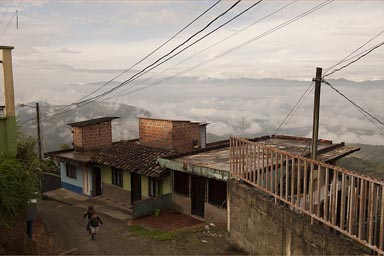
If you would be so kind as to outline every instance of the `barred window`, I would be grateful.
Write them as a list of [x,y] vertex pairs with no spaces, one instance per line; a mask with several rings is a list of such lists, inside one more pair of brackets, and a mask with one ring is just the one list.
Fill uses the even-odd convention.
[[115,168],[112,168],[112,184],[118,186],[123,187],[123,171],[119,169]]
[[71,164],[66,164],[66,176],[70,178],[76,179],[77,178],[76,171],[76,166]]
[[221,208],[226,208],[227,194],[227,183],[223,181],[211,179],[209,179],[208,182],[208,202],[211,204]]
[[177,171],[174,171],[174,191],[175,193],[187,196],[189,196],[189,189],[190,191],[189,184],[189,174]]

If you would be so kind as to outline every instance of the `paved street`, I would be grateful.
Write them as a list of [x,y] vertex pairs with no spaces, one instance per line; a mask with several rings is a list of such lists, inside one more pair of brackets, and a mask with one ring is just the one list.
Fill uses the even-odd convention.
[[175,237],[173,240],[163,241],[154,240],[134,234],[128,231],[128,220],[124,220],[103,214],[99,214],[104,224],[100,229],[100,233],[96,235],[96,240],[92,240],[85,229],[87,220],[83,219],[84,208],[70,205],[55,201],[44,200],[39,202],[38,207],[38,214],[48,228],[55,236],[55,251],[59,254],[72,249],[74,254],[139,254],[143,255],[154,254],[233,254],[239,252],[228,251],[228,245],[225,239],[225,234],[210,232],[215,236],[207,235],[204,231],[191,231]]

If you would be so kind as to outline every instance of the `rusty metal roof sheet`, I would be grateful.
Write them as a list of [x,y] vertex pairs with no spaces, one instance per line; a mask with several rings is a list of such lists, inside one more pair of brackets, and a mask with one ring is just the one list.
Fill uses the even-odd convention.
[[156,161],[157,157],[164,157],[176,153],[173,150],[157,148],[144,145],[137,142],[127,141],[121,141],[107,148],[101,150],[93,157],[92,161],[95,163],[101,164],[121,169],[126,170],[143,175],[153,177],[158,177],[162,175],[166,172],[166,169],[159,166]]

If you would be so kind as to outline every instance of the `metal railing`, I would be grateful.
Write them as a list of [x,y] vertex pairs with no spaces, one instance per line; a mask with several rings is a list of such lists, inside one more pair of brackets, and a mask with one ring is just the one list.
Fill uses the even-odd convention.
[[375,251],[379,254],[384,254],[384,181],[363,175],[335,166],[286,152],[277,148],[235,137],[230,137],[230,175],[241,179],[275,198],[275,202],[283,202],[293,209],[310,216],[312,221],[317,220]]

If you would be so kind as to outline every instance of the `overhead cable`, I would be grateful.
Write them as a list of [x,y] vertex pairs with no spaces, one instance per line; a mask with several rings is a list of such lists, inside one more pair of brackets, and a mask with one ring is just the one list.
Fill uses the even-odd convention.
[[[9,26],[16,15],[16,11],[12,16],[7,25],[4,29],[1,35],[0,36],[0,41],[2,38],[5,34],[8,29]],[[16,9],[17,10],[20,8],[24,0],[21,0],[21,1]]]
[[196,65],[181,71],[173,75],[167,77],[151,84],[133,90],[125,93],[125,95],[129,94],[145,89],[149,88],[162,83],[170,80],[181,75],[196,69],[209,63],[225,56],[247,45],[268,35],[306,16],[316,11],[333,2],[335,0],[326,0],[318,5],[291,19],[278,25],[259,35],[249,40],[234,47],[215,56]]
[[[255,3],[238,14],[226,22],[221,25],[202,37],[197,40],[184,48],[170,57],[169,57],[148,70],[146,70],[149,66],[144,69],[133,76],[129,79],[123,82],[119,85],[106,92],[87,100],[81,101],[83,102],[78,102],[76,107],[57,114],[58,115],[69,112],[88,104],[120,88],[126,84],[135,80],[160,65],[179,54],[209,35],[216,31],[222,27],[240,16],[261,2],[263,1],[261,0],[260,0]],[[224,12],[225,13],[226,13],[234,7],[241,0],[237,1],[237,2]],[[223,15],[223,13],[222,13],[213,20],[215,20]],[[156,61],[155,63],[157,62],[164,57],[163,55],[163,57]],[[178,47],[177,47],[170,52],[173,52],[176,48],[180,48]],[[211,21],[209,24],[213,23]],[[151,67],[154,63],[150,65]],[[186,40],[190,40],[191,36],[189,39]],[[183,42],[181,45],[184,44]],[[144,70],[144,73],[140,73],[143,72]],[[207,28],[207,26],[204,27]],[[168,55],[170,54],[165,54]]]
[[8,5],[5,12],[4,13],[0,21],[0,23],[1,25],[5,17],[8,12],[10,6],[13,1],[14,0],[9,0]]
[[280,124],[276,129],[273,134],[274,135],[276,135],[283,126],[290,118],[290,117],[294,115],[294,113],[301,103],[303,99],[304,99],[307,97],[314,87],[313,88],[314,81],[312,81],[312,82],[306,89],[299,99],[289,112],[288,112],[286,116]]
[[[205,30],[218,19],[223,16],[231,10],[243,0],[238,0],[226,10],[212,20],[205,26],[201,29],[195,33],[183,42],[161,57],[148,66],[143,69],[139,72],[135,74],[125,81],[109,90],[101,94],[87,100],[78,102],[80,105],[88,101],[98,99],[122,87],[126,84],[141,76],[145,74],[174,57],[198,42],[219,29],[217,28],[189,45],[178,52],[169,57],[168,56],[184,45],[199,34]],[[252,7],[261,2],[261,0],[251,6]],[[232,19],[223,24],[227,24],[234,19]],[[247,8],[247,12],[250,8]],[[245,11],[244,11],[240,14],[243,14]],[[224,25],[222,25],[218,28],[220,28]],[[239,14],[236,18],[240,16]],[[162,60],[167,57],[167,59]]]
[[[189,60],[206,51],[219,44],[236,35],[244,31],[254,25],[279,12],[296,2],[299,0],[295,0],[291,2],[278,9],[267,15],[259,19],[247,26],[224,38],[204,49],[181,61],[162,71],[146,79],[141,81],[137,84],[133,87],[135,87],[158,76],[163,73]],[[116,95],[116,97],[120,97],[126,95],[124,92],[128,91],[131,87],[130,87],[123,90],[120,95]],[[109,98],[113,98],[115,96],[113,96]]]
[[324,75],[323,77],[326,77],[331,75],[337,72],[342,70],[347,67],[363,58],[376,49],[384,45],[384,41],[380,43],[373,47],[368,51],[361,55],[357,58],[351,61],[347,64],[335,69],[331,72]]
[[[208,12],[218,4],[222,1],[218,0],[206,10],[190,22],[170,38],[148,54],[140,60],[122,72],[118,75],[114,77],[104,84],[95,90],[77,100],[76,102],[78,102],[93,94],[97,92],[124,74],[131,70],[138,65],[151,56],[160,49],[167,44],[177,36],[180,34],[194,23]],[[69,104],[60,109],[55,111],[56,112],[60,111],[71,106],[73,104]]]
[[384,30],[382,31],[373,37],[371,38],[366,42],[360,46],[356,49],[341,60],[332,66],[325,69],[324,70],[324,74],[325,74],[330,70],[340,64],[347,60],[350,57],[355,53],[361,49],[369,43],[378,37],[382,34],[384,33]]
[[322,81],[326,84],[340,95],[343,97],[353,105],[361,111],[380,124],[384,126],[384,122],[380,120],[376,117],[374,116],[366,110],[353,101],[344,94],[337,89],[329,82],[325,80]]

